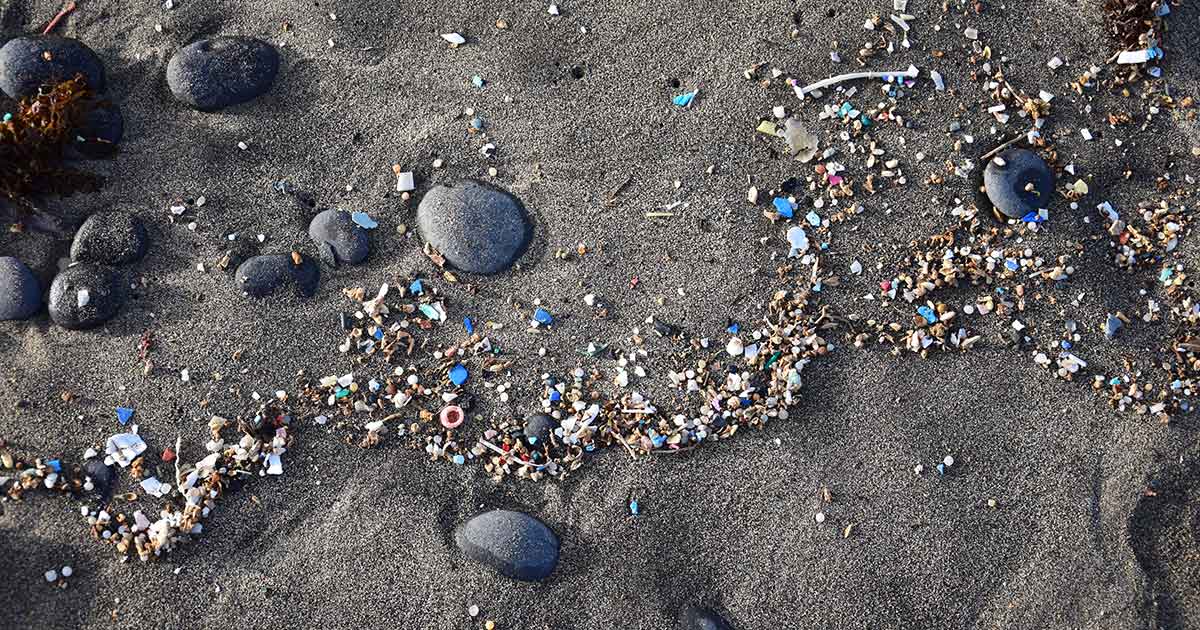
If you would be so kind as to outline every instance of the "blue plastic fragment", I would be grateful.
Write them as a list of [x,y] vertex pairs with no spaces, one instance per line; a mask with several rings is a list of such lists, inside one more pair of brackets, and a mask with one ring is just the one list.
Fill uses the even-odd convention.
[[449,371],[449,377],[452,383],[457,386],[460,386],[468,380],[469,375],[467,369],[461,364],[457,364]]
[[1161,77],[1162,73],[1162,69],[1158,66],[1148,67],[1147,72],[1148,74],[1156,78]]
[[940,476],[945,474],[945,467],[944,463],[939,463],[936,467],[937,470]]
[[736,334],[740,331],[740,326],[737,322],[732,322],[726,330],[731,334]]
[[1038,224],[1042,223],[1046,220],[1039,212],[1035,211],[1031,211],[1022,218],[1022,222],[1029,223],[1034,223]]
[[1174,272],[1173,268],[1167,267],[1160,272],[1159,279],[1161,282],[1165,283],[1170,280]]
[[1073,345],[1070,341],[1064,340],[1061,343],[1062,348],[1065,350],[1070,350],[1073,346]]
[[472,321],[469,317],[464,317],[463,324],[465,329],[468,334],[473,334],[474,328]]
[[841,117],[845,117],[853,110],[853,106],[848,102],[844,102],[839,109],[838,114]]
[[384,332],[382,328],[376,328],[375,332],[373,335],[374,339],[378,340],[382,340],[384,336]]
[[1016,260],[1010,259],[1006,259],[1005,266],[1008,270],[1013,271],[1017,271],[1019,268],[1019,264]]
[[918,306],[917,312],[930,324],[933,324],[937,322],[938,318],[933,309],[926,305]]
[[534,317],[535,321],[542,325],[547,326],[551,325],[553,322],[553,317],[549,312],[541,308],[537,308],[534,313]]
[[550,395],[551,402],[557,402],[561,400],[561,393],[556,390],[553,390]]
[[465,464],[465,460],[464,456],[460,454],[455,454],[452,459],[453,463],[460,466]]
[[477,88],[483,88],[486,82],[478,75],[474,75],[471,79],[472,85]]
[[1116,386],[1121,384],[1121,378],[1119,377],[1114,377],[1108,382],[1112,386]]
[[673,97],[672,101],[674,105],[681,107],[686,107],[690,105],[695,97],[698,93],[698,89],[690,92]]
[[651,439],[654,447],[658,448],[663,446],[665,444],[667,437],[663,435],[654,435]]
[[638,503],[636,499],[631,499],[629,504],[629,508],[631,515],[635,516],[639,516],[639,507]]
[[471,126],[476,130],[482,130],[484,125],[483,120],[478,117],[474,117],[471,122]]
[[62,469],[61,460],[57,459],[50,460],[46,463],[56,472],[61,472]]
[[415,279],[410,285],[409,289],[411,293],[415,295],[419,295],[423,293],[423,285],[421,279]]
[[356,224],[365,229],[373,229],[378,227],[378,223],[370,217],[367,213],[359,211],[354,211],[352,214],[352,219]]
[[819,227],[822,221],[820,216],[814,211],[809,211],[806,217],[807,222],[814,227]]
[[11,113],[5,113],[3,117],[3,122],[6,123],[10,122],[13,118],[13,114]]
[[778,214],[783,217],[789,219],[793,218],[795,207],[790,200],[780,197],[774,197],[773,204]]
[[134,414],[134,408],[118,407],[116,411],[118,419],[121,425],[126,425],[132,418]]

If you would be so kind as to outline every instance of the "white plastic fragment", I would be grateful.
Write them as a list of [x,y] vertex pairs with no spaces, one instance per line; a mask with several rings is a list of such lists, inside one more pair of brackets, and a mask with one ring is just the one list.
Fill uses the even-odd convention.
[[77,305],[80,309],[86,306],[90,303],[90,292],[86,289],[79,289],[77,293]]
[[1144,63],[1154,58],[1154,54],[1152,50],[1148,49],[1142,49],[1144,50],[1125,51],[1119,54],[1117,61],[1118,64],[1134,65]]
[[463,36],[456,32],[441,34],[441,38],[451,44],[455,46],[463,44],[467,42]]
[[788,257],[795,257],[805,253],[809,247],[809,242],[804,229],[798,226],[792,226],[787,233],[787,239],[791,247]]
[[148,447],[140,437],[132,433],[123,433],[111,436],[107,441],[105,450],[107,459],[111,458],[112,462],[118,463],[122,467],[127,467]]
[[797,85],[794,89],[797,96],[802,99],[808,93],[846,81],[861,79],[889,79],[903,77],[916,78],[920,71],[911,64],[907,70],[886,72],[868,71],[850,73],[839,75],[816,82],[802,88]]
[[414,174],[410,171],[406,171],[397,174],[396,192],[409,192],[415,190]]
[[930,77],[934,82],[936,91],[944,91],[945,87],[944,80],[942,76],[939,72],[935,70],[930,70]]

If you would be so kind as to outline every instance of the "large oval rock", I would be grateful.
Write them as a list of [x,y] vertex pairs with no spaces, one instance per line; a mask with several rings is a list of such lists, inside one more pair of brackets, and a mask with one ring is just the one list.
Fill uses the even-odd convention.
[[472,560],[492,568],[501,574],[514,579],[526,581],[537,581],[547,578],[555,569],[559,554],[559,539],[548,527],[538,520],[524,513],[506,510],[494,510],[474,517],[458,528],[455,533],[455,540],[460,549]]
[[120,275],[110,267],[84,263],[72,265],[58,274],[52,282],[49,295],[48,310],[52,319],[63,328],[81,330],[94,328],[109,320],[117,314],[124,301],[124,291]]
[[309,226],[309,234],[316,244],[322,260],[327,264],[334,267],[343,262],[353,265],[361,263],[367,258],[369,247],[367,231],[352,220],[352,213],[334,209],[329,209],[321,212],[314,217]]
[[283,286],[290,284],[297,295],[309,297],[315,294],[319,281],[319,268],[309,257],[301,255],[298,265],[291,254],[268,254],[250,257],[237,268],[235,275],[239,288],[252,297],[260,298],[270,295]]
[[466,180],[451,186],[437,186],[425,194],[418,207],[417,220],[422,237],[442,254],[451,265],[463,271],[482,274],[494,274],[508,269],[524,252],[532,236],[532,225],[525,209],[518,199],[506,192],[475,180]]
[[689,605],[683,609],[680,616],[679,623],[680,630],[733,630],[732,626],[717,614],[710,610]]
[[74,39],[50,35],[36,35],[15,38],[7,42],[0,50],[0,89],[11,98],[19,99],[35,94],[42,85],[55,84],[82,74],[91,90],[97,93],[104,92],[105,78],[102,62],[86,45]]
[[1041,157],[1027,149],[1009,148],[990,160],[984,171],[984,186],[989,200],[1003,214],[1011,218],[1020,219],[1042,208],[1049,208],[1054,190],[1054,175]]
[[177,99],[203,111],[214,111],[252,100],[269,90],[278,72],[280,61],[279,54],[273,46],[260,40],[246,37],[224,36],[196,41],[180,49],[169,61],[166,74],[170,90]]
[[18,259],[11,257],[0,257],[0,320],[23,320],[33,316],[42,306],[42,294],[41,285],[30,269]]
[[146,254],[148,239],[144,225],[138,218],[126,212],[118,211],[94,213],[85,221],[76,233],[71,249],[72,261],[114,265],[129,263],[140,259]]

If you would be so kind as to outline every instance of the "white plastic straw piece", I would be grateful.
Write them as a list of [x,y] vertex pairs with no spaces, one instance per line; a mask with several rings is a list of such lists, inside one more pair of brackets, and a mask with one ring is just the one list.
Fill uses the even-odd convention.
[[816,82],[803,88],[794,87],[797,97],[803,99],[806,94],[840,83],[847,81],[863,79],[887,79],[900,77],[915,78],[919,75],[919,70],[911,64],[908,69],[904,71],[880,72],[872,71],[856,72],[839,75]]

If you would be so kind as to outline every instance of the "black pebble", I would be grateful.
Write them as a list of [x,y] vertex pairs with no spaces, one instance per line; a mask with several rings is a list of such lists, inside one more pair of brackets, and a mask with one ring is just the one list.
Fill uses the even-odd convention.
[[[48,310],[52,319],[63,328],[81,330],[94,328],[109,320],[117,314],[124,301],[123,281],[117,272],[106,266],[85,263],[74,264],[58,274],[50,286]],[[85,305],[79,307],[79,292],[87,289],[89,297]]]
[[327,209],[317,214],[312,220],[309,227],[309,235],[317,245],[321,259],[327,264],[335,268],[340,262],[355,265],[366,260],[369,248],[367,231],[352,220],[352,213],[333,209]]
[[18,259],[11,257],[0,257],[0,320],[23,320],[32,317],[42,306],[42,286],[29,268]]
[[710,610],[689,605],[681,612],[679,626],[680,630],[733,630],[731,625],[718,615]]
[[524,434],[531,444],[535,444],[539,447],[543,446],[549,443],[550,437],[555,429],[561,424],[550,416],[542,413],[538,413],[533,415],[526,419],[524,430]]
[[115,477],[112,467],[105,465],[101,457],[96,457],[86,461],[82,467],[84,475],[91,478],[93,485],[93,489],[90,493],[102,501],[107,500],[113,489]]
[[[1019,219],[1042,208],[1048,208],[1053,196],[1055,177],[1042,158],[1029,150],[1010,147],[989,161],[984,171],[984,183],[987,195],[992,204],[1003,214],[1011,218]],[[1033,183],[1033,191],[1026,191],[1026,185]],[[997,158],[1003,162],[1003,166],[997,163]]]
[[315,294],[319,281],[319,267],[308,257],[302,255],[300,265],[295,264],[290,254],[270,254],[255,256],[242,263],[236,270],[235,279],[240,289],[250,296],[258,298],[268,296],[284,285],[291,284],[297,295],[309,297]]
[[525,581],[537,581],[547,578],[555,569],[559,555],[559,539],[548,527],[535,518],[524,513],[506,510],[494,510],[474,517],[458,528],[455,533],[455,540],[460,549],[474,561],[492,568],[501,574],[513,579]]
[[117,146],[123,137],[124,121],[119,107],[114,104],[106,102],[97,102],[87,110],[83,119],[76,128],[74,142],[71,146],[80,156],[87,158],[107,158],[116,152]]
[[129,213],[120,211],[96,212],[85,221],[76,233],[70,252],[72,261],[114,265],[125,264],[139,260],[145,255],[148,244],[147,234],[144,226],[138,218]]
[[15,100],[36,94],[40,86],[55,84],[82,74],[85,78],[88,88],[97,93],[103,93],[105,86],[105,76],[103,66],[98,58],[86,45],[74,39],[50,35],[35,35],[15,38],[7,42],[0,50],[0,90]]
[[533,228],[525,208],[517,198],[502,190],[474,180],[465,180],[452,186],[436,186],[425,194],[418,207],[417,214],[418,227],[423,238],[440,252],[453,267],[466,272],[482,274],[495,274],[508,269],[524,252],[532,237]]
[[196,41],[180,49],[169,61],[166,74],[169,88],[177,99],[202,111],[215,111],[252,100],[268,91],[276,78],[280,64],[279,54],[272,45],[254,38],[224,36]]

